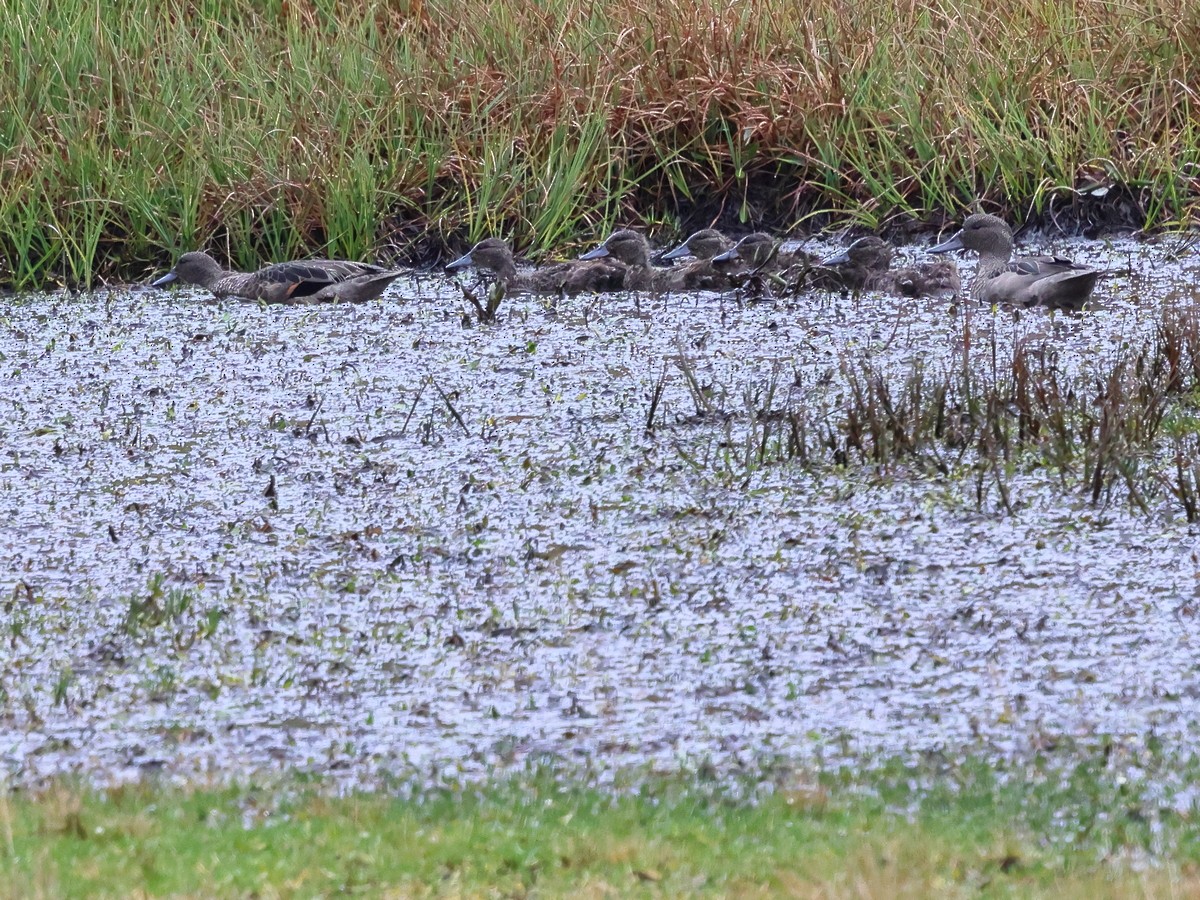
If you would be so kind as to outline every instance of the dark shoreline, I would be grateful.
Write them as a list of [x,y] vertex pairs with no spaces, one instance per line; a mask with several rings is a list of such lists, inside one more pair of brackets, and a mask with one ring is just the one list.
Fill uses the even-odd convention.
[[[702,228],[717,228],[734,237],[762,230],[793,241],[833,233],[848,239],[873,232],[898,245],[932,241],[937,235],[956,226],[967,211],[943,211],[921,218],[899,213],[890,216],[884,226],[876,231],[856,222],[855,210],[829,210],[815,200],[799,210],[785,201],[796,193],[795,187],[780,186],[774,177],[753,182],[747,193],[757,198],[755,218],[742,222],[728,199],[714,198],[706,202],[682,202],[675,208],[620,222],[621,227],[647,228],[653,240],[663,245],[677,241]],[[1008,202],[984,202],[981,209],[1004,216],[1012,224],[1018,239],[1031,232],[1096,239],[1107,236],[1158,233],[1172,228],[1161,224],[1147,230],[1145,207],[1149,199],[1148,189],[1115,184],[1102,190],[1093,187],[1088,192],[1062,191],[1049,195],[1044,208],[1024,218],[1021,210],[1030,211],[1030,203]],[[466,234],[439,241],[416,221],[392,220],[384,224],[385,237],[379,250],[385,260],[421,269],[434,269],[469,249],[473,242]],[[603,234],[581,232],[565,250],[585,247],[602,238]],[[679,228],[654,228],[648,224],[672,219],[681,223]],[[543,256],[549,259],[569,254],[552,252]]]

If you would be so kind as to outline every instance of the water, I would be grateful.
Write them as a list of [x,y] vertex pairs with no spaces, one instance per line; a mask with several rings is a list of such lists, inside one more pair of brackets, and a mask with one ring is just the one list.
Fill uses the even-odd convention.
[[[1038,468],[1013,478],[1013,513],[974,500],[975,481],[912,469],[755,464],[746,454],[747,411],[774,385],[773,405],[831,406],[845,387],[840,362],[866,358],[899,377],[919,359],[933,369],[956,364],[967,320],[978,347],[1042,340],[1082,377],[1151,334],[1165,304],[1195,304],[1197,259],[1171,260],[1172,243],[1056,242],[1049,249],[1111,269],[1095,309],[1082,315],[993,312],[945,301],[823,295],[753,305],[713,294],[505,301],[499,325],[464,327],[465,303],[451,281],[429,275],[400,280],[381,302],[351,307],[273,307],[137,288],[79,297],[35,296],[8,306],[0,324],[1,653],[0,767],[18,783],[74,771],[104,781],[156,771],[193,779],[297,768],[368,786],[383,776],[474,777],[544,759],[603,772],[634,764],[666,769],[705,762],[729,772],[777,755],[810,763],[939,750],[1009,756],[1103,735],[1138,745],[1153,734],[1169,748],[1196,749],[1198,542],[1179,509],[1159,493],[1147,515],[1116,502],[1098,506]],[[666,375],[652,434],[645,429],[655,386]]]

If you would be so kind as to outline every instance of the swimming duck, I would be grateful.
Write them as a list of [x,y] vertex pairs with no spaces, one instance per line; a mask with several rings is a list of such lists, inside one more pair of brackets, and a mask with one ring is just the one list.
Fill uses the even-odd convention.
[[225,269],[205,252],[188,252],[181,256],[172,270],[152,283],[156,287],[162,287],[176,280],[206,288],[219,298],[231,296],[270,303],[339,301],[360,302],[378,298],[388,286],[404,272],[361,262],[336,260],[308,260],[272,264],[251,273],[242,273]]
[[856,240],[842,252],[822,260],[814,274],[815,281],[826,281],[818,286],[876,291],[912,297],[958,292],[961,288],[956,266],[944,260],[920,263],[894,270],[890,269],[893,252],[891,246],[877,236],[866,236]]
[[712,259],[733,247],[733,242],[716,229],[704,229],[691,234],[685,242],[661,256],[665,262],[692,257],[689,261],[673,269],[675,286],[679,288],[701,290],[724,290],[733,286],[726,271],[718,270]]
[[961,294],[961,283],[957,267],[951,260],[919,261],[912,265],[889,271],[881,281],[878,289],[888,293],[908,297],[947,296]]
[[668,270],[656,271],[651,267],[649,246],[644,236],[626,228],[613,233],[599,246],[583,254],[579,258],[584,261],[608,258],[616,259],[628,267],[625,285],[628,290],[657,290],[666,288],[666,276],[671,274]]
[[979,254],[979,263],[971,285],[971,296],[980,301],[991,304],[1017,304],[1027,307],[1038,305],[1062,309],[1081,309],[1089,299],[1100,272],[1054,256],[1023,257],[1012,259],[1013,241],[1011,229],[1002,219],[989,214],[977,213],[966,218],[961,229],[946,242],[930,248],[928,252],[941,253],[959,249],[976,250]]
[[599,246],[581,256],[580,260],[590,260],[611,257],[625,264],[628,268],[625,284],[625,290],[671,291],[714,290],[729,286],[721,283],[720,275],[714,284],[714,274],[704,260],[702,265],[690,264],[669,269],[656,269],[650,265],[650,247],[644,236],[626,228],[612,234]]
[[737,263],[742,263],[744,268],[761,269],[777,257],[777,243],[772,235],[760,232],[747,235],[739,240],[733,247],[713,257],[713,264],[719,267],[731,268]]
[[814,276],[819,280],[833,282],[839,287],[857,291],[866,289],[869,282],[877,279],[888,271],[893,253],[891,246],[878,237],[868,236],[856,240],[842,252],[821,260],[819,264],[820,270]]
[[764,233],[753,233],[742,238],[733,246],[713,258],[712,265],[718,271],[724,273],[730,282],[740,290],[747,290],[749,299],[767,299],[774,296],[774,287],[790,287],[791,283],[779,275],[779,255],[776,241],[771,235]]
[[546,294],[617,291],[624,289],[628,268],[616,260],[577,261],[557,263],[528,272],[520,272],[516,267],[512,251],[508,243],[499,238],[489,237],[480,241],[466,254],[448,264],[445,269],[451,271],[472,266],[495,276],[507,292]]
[[714,258],[713,263],[719,270],[727,271],[731,280],[736,282],[739,287],[748,287],[758,293],[771,296],[777,288],[787,293],[797,293],[813,268],[813,258],[802,249],[782,250],[774,237],[768,233],[757,232],[745,236],[730,250]]
[[744,236],[729,250],[713,258],[714,264],[722,268],[735,268],[734,263],[741,263],[743,268],[774,271],[791,270],[799,267],[800,272],[806,270],[814,263],[812,257],[801,249],[787,250],[781,249],[775,237],[767,233],[756,232]]
[[668,261],[685,258],[689,256],[699,260],[709,260],[731,248],[733,244],[727,237],[718,230],[709,228],[695,232],[691,235],[681,244],[663,255],[662,259]]

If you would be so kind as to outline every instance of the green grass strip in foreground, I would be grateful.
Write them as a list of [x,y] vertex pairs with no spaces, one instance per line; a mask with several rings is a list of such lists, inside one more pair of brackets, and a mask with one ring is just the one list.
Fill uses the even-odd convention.
[[699,780],[653,778],[635,791],[611,793],[540,775],[455,791],[423,790],[412,800],[379,793],[339,797],[305,782],[192,791],[142,784],[96,794],[60,783],[40,793],[16,792],[0,803],[0,896],[311,896],[320,895],[561,896],[697,895],[830,897],[1031,896],[1069,897],[1192,896],[1199,890],[1196,822],[1176,809],[1162,783],[1186,783],[1182,769],[1157,773],[1155,790],[1116,775],[1118,767],[1097,758],[1064,770],[1030,767],[1004,773],[977,762],[940,770],[895,766],[853,777],[776,777],[776,787],[750,804]]

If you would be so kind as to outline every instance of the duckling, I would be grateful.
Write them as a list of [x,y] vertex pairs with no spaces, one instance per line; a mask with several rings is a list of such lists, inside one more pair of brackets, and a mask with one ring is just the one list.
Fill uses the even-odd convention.
[[644,236],[630,229],[622,229],[613,233],[599,246],[583,254],[578,258],[585,261],[608,258],[616,259],[628,267],[625,283],[626,288],[632,290],[658,290],[663,289],[665,271],[656,271],[651,267],[649,246]]
[[472,266],[495,276],[507,293],[549,294],[618,291],[624,289],[628,268],[615,260],[600,260],[592,262],[572,261],[558,263],[526,272],[517,271],[511,247],[503,240],[493,236],[480,241],[466,254],[448,264],[445,269],[451,271]]
[[713,262],[720,267],[734,268],[734,263],[740,263],[749,269],[779,271],[796,267],[806,269],[812,265],[813,258],[801,249],[783,250],[774,236],[759,231],[744,236],[729,250],[713,258]]
[[378,298],[390,283],[403,274],[402,270],[390,270],[367,263],[338,260],[313,260],[286,262],[269,265],[251,273],[242,273],[225,269],[205,252],[189,252],[182,255],[170,272],[151,283],[153,287],[162,287],[177,280],[206,288],[219,298],[232,296],[271,303],[340,301],[361,302]]
[[856,240],[844,251],[821,260],[810,276],[810,284],[814,287],[830,290],[862,291],[868,289],[869,284],[885,276],[889,269],[893,253],[891,246],[878,237],[868,236]]
[[738,264],[744,269],[760,270],[778,258],[777,242],[772,235],[760,232],[756,232],[743,237],[732,247],[712,258],[715,266],[731,270]]
[[819,269],[814,270],[814,286],[836,289],[867,290],[911,297],[926,296],[958,292],[961,288],[956,267],[942,260],[919,263],[894,270],[890,269],[893,252],[891,246],[877,236],[866,236],[855,241],[843,252],[822,260]]
[[599,246],[581,256],[581,261],[612,257],[625,264],[628,268],[625,284],[626,290],[665,291],[679,291],[712,289],[712,273],[705,269],[686,266],[677,269],[654,269],[650,263],[650,248],[644,236],[629,229],[623,229],[613,233]]
[[802,286],[813,265],[813,258],[802,249],[782,250],[774,237],[768,233],[757,232],[745,236],[731,249],[713,259],[714,266],[721,270],[728,271],[730,279],[740,287],[748,287],[757,294],[764,296],[772,296],[775,289],[782,289],[785,294],[796,294]]
[[922,261],[889,272],[882,281],[878,289],[889,293],[912,298],[919,297],[956,296],[961,293],[961,282],[957,267],[949,260],[936,260],[927,262]]
[[733,247],[733,242],[718,230],[709,228],[698,231],[689,236],[685,242],[662,255],[661,259],[665,261],[694,258],[678,268],[677,282],[697,290],[724,290],[732,286],[727,272],[718,270],[712,263],[712,259]]
[[970,289],[972,298],[990,304],[1016,304],[1026,307],[1039,305],[1055,309],[1080,310],[1090,298],[1095,284],[1102,272],[1053,256],[1022,257],[1012,260],[1013,240],[1011,228],[1000,218],[989,214],[977,213],[966,218],[961,229],[947,241],[931,248],[929,252],[942,253],[958,249],[976,250],[979,254],[979,261]]
[[734,243],[718,230],[709,228],[692,233],[683,243],[663,254],[661,258],[668,261],[690,257],[701,260],[709,260],[731,248]]

